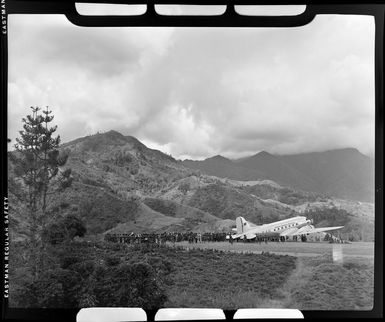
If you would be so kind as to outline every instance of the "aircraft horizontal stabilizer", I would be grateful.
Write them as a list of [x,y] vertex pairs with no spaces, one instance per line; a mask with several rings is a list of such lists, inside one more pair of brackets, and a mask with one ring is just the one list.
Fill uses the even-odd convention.
[[244,239],[242,238],[246,237],[246,239],[252,239],[256,237],[256,234],[236,234],[232,235],[233,240],[234,239],[240,238]]

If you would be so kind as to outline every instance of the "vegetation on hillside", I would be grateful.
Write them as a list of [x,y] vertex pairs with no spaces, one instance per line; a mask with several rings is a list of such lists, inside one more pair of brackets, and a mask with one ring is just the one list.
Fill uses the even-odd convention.
[[287,218],[292,212],[283,208],[272,207],[268,207],[264,205],[256,198],[240,189],[218,182],[201,188],[197,189],[188,202],[188,205],[200,209],[220,218],[227,219],[234,219],[239,216],[245,217],[250,221],[256,224],[260,224]]
[[168,216],[175,217],[190,219],[195,220],[202,222],[209,222],[216,221],[219,219],[212,215],[197,208],[184,205],[175,202],[170,200],[166,200],[158,198],[146,198],[142,201],[152,209],[160,213]]
[[136,193],[151,195],[163,189],[173,182],[189,175],[193,171],[183,167],[173,158],[159,151],[153,150],[148,148],[133,137],[123,135],[115,131],[111,131],[104,133],[86,137],[64,144],[63,147],[70,155],[69,161],[74,172],[74,176],[77,176],[79,181],[96,185],[109,187],[115,193],[123,198]]
[[74,215],[71,214],[54,221],[47,225],[42,233],[43,242],[53,245],[59,244],[65,242],[69,242],[76,237],[83,237],[87,231],[84,222]]
[[312,208],[305,211],[304,215],[310,219],[314,219],[313,220],[317,227],[345,226],[338,232],[342,239],[352,241],[374,241],[374,223],[358,217],[354,216],[346,210],[335,207],[328,208],[324,207],[325,208]]
[[107,190],[95,187],[82,185],[78,183],[74,183],[74,187],[71,191],[67,191],[62,197],[62,201],[72,204],[77,205],[77,215],[86,223],[87,231],[91,234],[95,234],[102,233],[120,223],[128,221],[133,221],[138,215],[140,202],[134,197],[124,199],[120,198],[115,194]]
[[272,199],[288,205],[298,205],[310,202],[321,201],[325,200],[326,198],[320,194],[316,193],[296,190],[286,187],[278,188],[271,185],[261,184],[260,185],[246,186],[243,187],[244,190],[263,199]]
[[14,245],[14,256],[12,256],[12,265],[13,269],[11,273],[12,292],[10,302],[10,307],[43,308],[70,308],[100,306],[108,307],[113,306],[153,308],[161,307],[167,298],[165,293],[165,289],[171,269],[170,263],[147,251],[146,246],[127,249],[124,245],[115,244],[78,242],[61,243],[46,249],[46,255],[50,260],[50,265],[42,274],[38,280],[29,274],[29,270],[22,259],[25,249],[25,245],[21,244]]
[[277,290],[283,285],[295,267],[295,257],[270,254],[238,254],[207,250],[188,250],[177,247],[161,246],[152,244],[130,245],[101,242],[72,241],[61,243],[47,249],[47,255],[51,260],[50,266],[38,281],[30,277],[23,261],[24,245],[20,243],[14,245],[12,260],[11,282],[12,290],[10,301],[10,307],[49,307],[53,308],[64,307],[105,306],[137,306],[146,308],[169,307],[214,307],[235,308],[242,304],[236,300],[251,295],[254,300],[278,297]]

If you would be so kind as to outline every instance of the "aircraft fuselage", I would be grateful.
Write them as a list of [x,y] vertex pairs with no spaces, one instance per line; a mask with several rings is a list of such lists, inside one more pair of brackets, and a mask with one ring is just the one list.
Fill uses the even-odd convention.
[[311,224],[311,220],[310,220],[303,216],[295,217],[259,226],[250,226],[246,220],[242,217],[238,217],[236,221],[237,229],[237,233],[233,238],[253,238],[257,235],[262,237],[265,236],[280,236],[283,232],[292,230],[294,231]]

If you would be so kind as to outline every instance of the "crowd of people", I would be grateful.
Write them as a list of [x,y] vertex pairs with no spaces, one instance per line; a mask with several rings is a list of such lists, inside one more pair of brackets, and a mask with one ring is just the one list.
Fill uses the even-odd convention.
[[145,243],[153,243],[162,244],[166,242],[179,242],[186,241],[190,243],[215,242],[226,241],[226,236],[229,234],[223,233],[213,233],[215,232],[207,233],[179,232],[150,233],[135,233],[131,233],[113,234],[105,234],[105,241],[124,243],[136,244]]
[[[111,242],[134,244],[149,243],[163,244],[166,242],[171,242],[173,243],[186,241],[190,243],[219,242],[227,241],[231,243],[236,242],[258,243],[277,242],[284,242],[288,240],[288,237],[266,236],[258,237],[251,239],[241,238],[233,239],[231,233],[219,232],[202,233],[186,232],[175,232],[153,233],[138,233],[130,232],[132,233],[110,234],[105,234],[105,240]],[[289,241],[302,242],[307,242],[307,235],[293,236]],[[325,240],[329,240],[329,242],[343,243],[342,239],[336,238],[325,239]],[[333,235],[327,234],[328,237]]]

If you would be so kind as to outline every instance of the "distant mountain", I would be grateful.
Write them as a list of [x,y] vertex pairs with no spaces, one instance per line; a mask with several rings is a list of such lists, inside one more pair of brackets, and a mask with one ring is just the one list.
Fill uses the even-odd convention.
[[210,175],[236,180],[260,180],[267,179],[272,180],[282,185],[297,189],[331,195],[341,198],[373,202],[374,198],[374,160],[355,149],[348,148],[336,150],[292,155],[273,155],[264,151],[249,157],[236,160],[231,160],[218,156],[201,161],[184,160],[183,165],[190,168],[199,170]]
[[229,159],[219,155],[206,159],[203,161],[183,160],[183,165],[189,168],[194,169],[200,170],[206,174],[224,178],[228,178],[240,180],[253,180],[249,178],[264,178],[264,173],[261,172],[255,169],[247,169],[241,166],[239,166]]
[[361,153],[356,149],[350,148],[345,149],[333,150],[323,152],[281,156],[280,158],[287,164],[300,171],[316,183],[310,190],[320,192],[326,192],[332,195],[345,199],[374,202],[374,159],[371,158]]
[[271,180],[275,181],[281,184],[303,190],[308,190],[312,191],[312,189],[315,185],[315,182],[309,177],[305,174],[301,172],[301,170],[294,167],[287,163],[279,157],[268,153],[268,152],[263,151],[259,153],[250,157],[240,159],[233,162],[239,167],[240,166],[247,169],[257,170],[264,174],[262,178],[267,178]]

